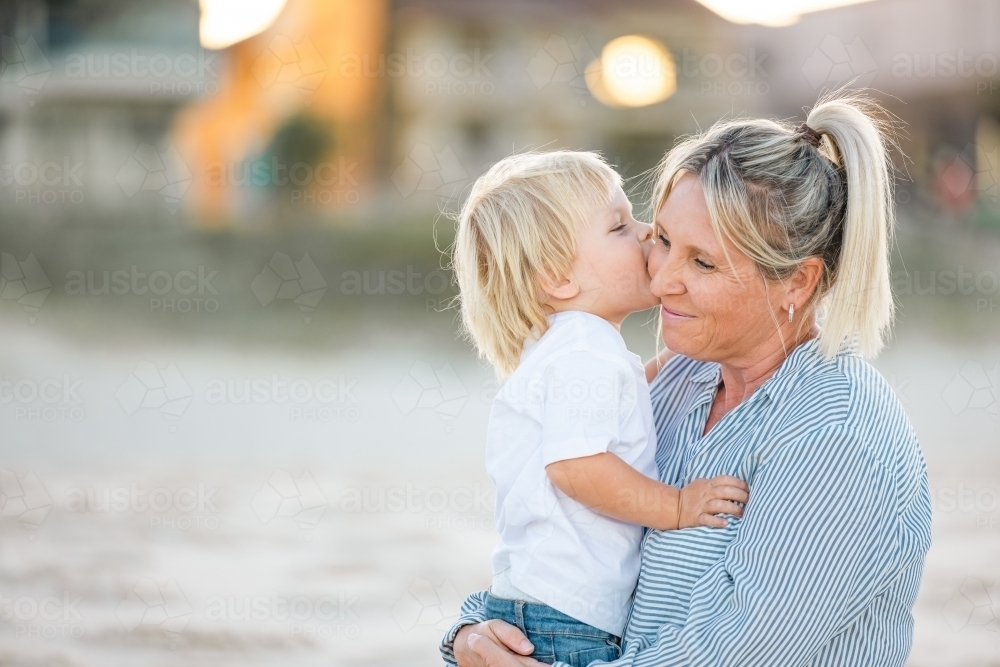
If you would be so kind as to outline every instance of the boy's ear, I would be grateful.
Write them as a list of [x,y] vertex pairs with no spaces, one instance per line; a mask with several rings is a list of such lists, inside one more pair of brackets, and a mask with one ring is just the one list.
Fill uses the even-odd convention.
[[539,279],[539,284],[543,292],[552,299],[561,301],[571,299],[577,296],[581,292],[579,287],[571,278],[556,278],[546,275],[542,275]]

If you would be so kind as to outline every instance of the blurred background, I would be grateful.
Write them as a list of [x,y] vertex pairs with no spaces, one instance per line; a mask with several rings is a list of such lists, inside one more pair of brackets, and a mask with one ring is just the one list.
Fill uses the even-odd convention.
[[[841,86],[868,87],[905,125],[897,157],[899,226],[893,256],[893,285],[900,308],[893,342],[875,363],[906,406],[928,459],[935,510],[934,538],[916,611],[913,667],[1000,664],[1000,0],[494,0],[2,0],[0,18],[0,665],[438,665],[437,642],[466,594],[489,584],[494,497],[483,464],[486,420],[497,381],[458,334],[445,253],[455,233],[450,217],[473,180],[495,161],[517,150],[557,148],[600,150],[628,181],[631,198],[647,218],[644,175],[680,136],[734,115],[801,119],[821,93]],[[623,330],[631,349],[647,358],[655,348],[655,324],[647,312],[630,317]]]

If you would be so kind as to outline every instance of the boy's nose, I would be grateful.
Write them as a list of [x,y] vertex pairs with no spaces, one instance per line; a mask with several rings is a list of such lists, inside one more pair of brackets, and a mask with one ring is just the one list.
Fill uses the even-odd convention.
[[654,244],[653,239],[653,227],[644,223],[638,223],[638,227],[637,236],[643,251],[644,258],[648,261],[651,250]]
[[653,236],[653,229],[651,225],[644,223],[638,223],[638,236],[640,241],[643,242],[650,241]]

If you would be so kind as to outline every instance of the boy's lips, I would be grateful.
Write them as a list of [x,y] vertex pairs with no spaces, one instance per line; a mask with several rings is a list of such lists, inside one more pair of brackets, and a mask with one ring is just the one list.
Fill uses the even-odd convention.
[[693,316],[668,308],[664,306],[661,306],[661,314],[665,317],[671,319],[692,319]]

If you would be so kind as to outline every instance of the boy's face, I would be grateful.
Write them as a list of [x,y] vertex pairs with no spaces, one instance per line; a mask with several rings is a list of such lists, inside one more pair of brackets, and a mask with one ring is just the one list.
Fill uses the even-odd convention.
[[580,290],[569,309],[583,310],[602,317],[617,326],[630,313],[652,308],[659,303],[650,290],[650,279],[646,265],[653,243],[651,226],[636,221],[632,214],[632,206],[621,187],[616,185],[616,192],[607,204],[594,207],[588,225],[579,231],[577,257],[572,266],[570,279]]

